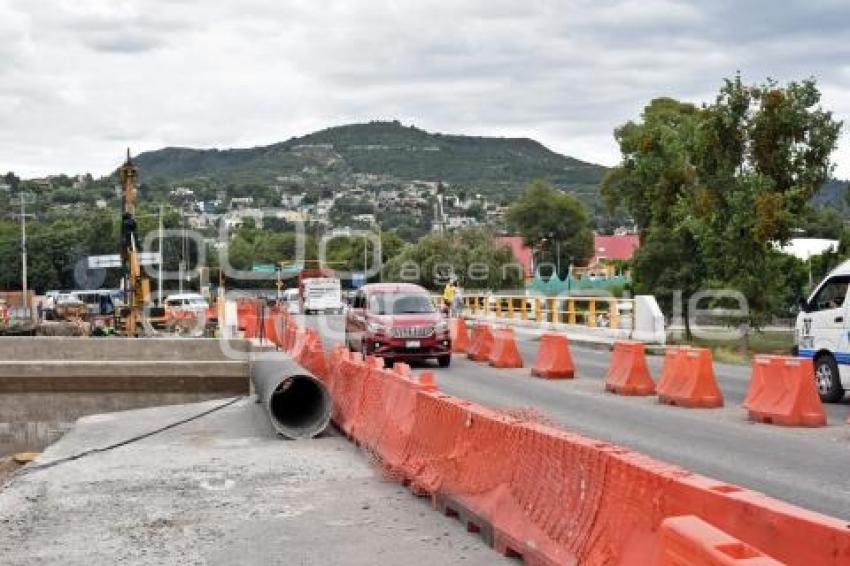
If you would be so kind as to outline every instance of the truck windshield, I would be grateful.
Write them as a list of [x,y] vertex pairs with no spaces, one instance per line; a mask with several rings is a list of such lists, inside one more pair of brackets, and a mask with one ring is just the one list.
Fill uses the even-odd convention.
[[373,295],[369,297],[369,311],[374,314],[384,315],[389,314],[415,314],[430,313],[434,312],[434,307],[429,296],[424,294],[382,293]]

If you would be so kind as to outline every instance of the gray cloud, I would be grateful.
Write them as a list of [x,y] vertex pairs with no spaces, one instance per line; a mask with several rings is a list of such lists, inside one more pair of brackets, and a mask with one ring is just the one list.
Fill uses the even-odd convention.
[[[697,102],[712,100],[723,78],[741,70],[748,81],[758,82],[769,76],[785,82],[815,75],[824,91],[824,105],[846,120],[850,115],[850,8],[845,1],[749,1],[684,2],[669,0],[488,0],[416,2],[386,0],[270,3],[262,0],[216,3],[193,0],[60,0],[50,3],[0,1],[0,168],[35,174],[62,171],[106,172],[116,164],[125,143],[140,151],[173,144],[225,147],[271,143],[330,125],[381,118],[396,118],[433,130],[484,135],[533,136],[559,152],[610,165],[618,158],[611,132],[656,96],[673,96]],[[841,175],[850,177],[850,134],[845,134],[835,158]]]

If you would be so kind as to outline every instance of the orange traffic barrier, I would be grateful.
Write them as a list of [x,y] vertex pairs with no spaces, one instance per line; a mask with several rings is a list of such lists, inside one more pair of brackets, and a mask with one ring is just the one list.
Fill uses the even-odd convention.
[[308,330],[296,325],[293,325],[293,333],[292,346],[289,352],[290,356],[298,362],[301,363],[306,353],[308,345],[307,336]]
[[568,338],[562,334],[547,333],[542,335],[540,342],[540,346],[537,358],[531,370],[531,375],[548,379],[565,378],[574,378],[575,370],[570,350]]
[[705,348],[680,347],[667,350],[662,375],[657,387],[659,399],[662,403],[693,408],[713,408],[723,406],[723,396],[716,382],[713,369],[711,351]]
[[496,368],[519,368],[523,367],[523,360],[518,350],[513,329],[509,327],[495,329],[493,333],[493,343],[488,360],[489,365]]
[[468,334],[465,320],[462,318],[452,318],[449,320],[450,330],[450,334],[452,342],[452,351],[455,353],[465,353],[469,347],[470,343],[470,339]]
[[303,341],[304,345],[300,353],[300,359],[296,360],[318,378],[323,378],[327,375],[328,369],[327,362],[321,339],[318,333],[315,329],[307,329]]
[[750,419],[764,423],[791,426],[819,427],[827,424],[826,415],[815,385],[813,361],[809,359],[759,355],[753,360],[750,386],[743,405],[748,412]]
[[243,335],[245,339],[253,339],[259,337],[259,325],[257,316],[253,314],[247,313],[242,317],[242,321],[244,326],[244,335]]
[[468,358],[474,361],[484,361],[489,360],[490,352],[493,346],[493,342],[494,338],[493,333],[489,326],[485,324],[478,324],[473,327],[472,339],[470,346],[467,351]]
[[614,345],[611,364],[605,376],[605,389],[617,394],[638,396],[643,395],[651,395],[655,393],[656,387],[648,368],[645,355],[645,347],[643,343],[627,341],[617,341]]
[[660,550],[654,566],[783,566],[780,562],[766,555],[757,549],[740,541],[696,516],[688,516],[669,517],[662,522],[659,532]]
[[[493,410],[434,391],[426,374],[416,378],[405,364],[398,364],[391,370],[382,369],[380,360],[335,347],[328,361],[336,425],[365,448],[398,479],[417,493],[430,494],[438,508],[457,518],[505,555],[519,557],[527,564],[583,564],[691,566],[777,565],[766,557],[791,565],[827,564],[833,566],[850,564],[850,534],[845,521],[805,510],[746,489],[707,478],[611,444],[535,422],[533,416]],[[687,370],[692,358],[672,356],[671,362]],[[698,360],[700,351],[687,349]]]

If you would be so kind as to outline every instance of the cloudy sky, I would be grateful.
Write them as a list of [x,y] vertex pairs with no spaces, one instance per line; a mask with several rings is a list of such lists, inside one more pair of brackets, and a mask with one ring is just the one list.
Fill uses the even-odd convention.
[[[166,146],[237,147],[272,143],[332,125],[376,119],[397,119],[432,131],[535,138],[558,152],[607,165],[618,161],[612,128],[635,116],[650,98],[667,95],[697,102],[712,100],[723,79],[740,70],[747,81],[758,82],[769,76],[784,82],[815,75],[824,95],[823,102],[839,119],[850,122],[850,6],[847,0],[711,0],[684,2],[669,0],[238,0],[0,0],[0,170],[29,176],[60,172],[104,174],[118,164],[127,145],[137,152]],[[838,176],[850,179],[850,123],[834,156]]]

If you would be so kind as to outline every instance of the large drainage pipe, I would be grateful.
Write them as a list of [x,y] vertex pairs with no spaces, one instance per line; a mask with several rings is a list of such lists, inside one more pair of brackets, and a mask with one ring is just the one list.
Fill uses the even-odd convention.
[[281,357],[271,360],[255,361],[252,365],[251,374],[258,401],[264,405],[274,428],[281,435],[290,439],[312,438],[322,433],[329,425],[331,414],[331,397],[324,384],[295,362],[288,358]]

